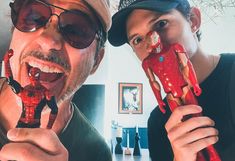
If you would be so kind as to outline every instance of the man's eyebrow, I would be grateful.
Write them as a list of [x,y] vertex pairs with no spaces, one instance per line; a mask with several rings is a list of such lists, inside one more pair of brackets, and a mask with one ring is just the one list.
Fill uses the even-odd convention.
[[[158,20],[160,16],[156,17],[155,17],[151,19],[150,20],[146,25],[150,25],[157,21],[158,21]],[[134,34],[130,36],[127,36],[128,42],[130,42],[134,37],[138,35],[137,33]]]
[[129,37],[127,37],[129,43],[135,36],[139,35],[138,34],[134,34]]

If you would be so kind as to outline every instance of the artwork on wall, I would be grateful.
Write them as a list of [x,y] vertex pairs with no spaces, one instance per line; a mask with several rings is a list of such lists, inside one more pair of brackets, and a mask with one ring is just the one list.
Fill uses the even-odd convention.
[[136,114],[141,114],[143,113],[143,109],[142,104],[143,106],[142,99],[143,85],[140,83],[119,83],[119,105],[118,112],[121,114],[131,114],[129,113]]

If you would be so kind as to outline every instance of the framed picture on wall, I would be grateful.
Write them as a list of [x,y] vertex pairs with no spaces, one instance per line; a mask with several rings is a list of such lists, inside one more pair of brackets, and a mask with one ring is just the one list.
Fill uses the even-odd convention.
[[131,114],[129,113],[136,114],[142,114],[143,112],[142,98],[143,86],[141,83],[119,83],[119,105],[118,112],[121,114]]

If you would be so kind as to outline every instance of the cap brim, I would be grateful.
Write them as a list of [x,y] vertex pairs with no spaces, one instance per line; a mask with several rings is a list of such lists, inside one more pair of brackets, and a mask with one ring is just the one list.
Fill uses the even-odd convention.
[[150,10],[158,12],[169,12],[171,9],[176,8],[179,3],[180,2],[170,1],[163,1],[150,0],[146,1],[142,1],[132,4],[129,6],[125,8],[120,10],[115,14],[113,15],[112,20],[112,25],[109,31],[108,38],[109,42],[114,46],[120,46],[126,43],[127,42],[126,25],[126,21],[128,17],[129,14],[135,9],[143,9]]

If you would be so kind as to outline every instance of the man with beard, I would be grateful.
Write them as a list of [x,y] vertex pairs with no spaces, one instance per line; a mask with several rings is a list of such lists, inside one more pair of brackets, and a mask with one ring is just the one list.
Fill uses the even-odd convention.
[[97,161],[101,160],[107,161],[111,160],[111,154],[104,140],[86,119],[71,101],[75,92],[79,89],[89,75],[94,73],[98,67],[104,55],[104,45],[111,22],[109,10],[109,2],[106,0],[16,0],[10,3],[11,11],[11,16],[14,28],[10,46],[14,53],[10,60],[12,70],[12,74],[15,80],[20,83],[23,87],[30,83],[29,72],[31,68],[37,68],[41,70],[40,77],[40,83],[50,91],[57,101],[58,109],[57,117],[51,130],[46,129],[49,116],[50,110],[43,111],[41,117],[41,128],[30,129],[28,128],[14,128],[21,113],[21,105],[17,96],[12,91],[4,78],[0,78],[0,122],[2,147],[0,151],[0,160],[16,160],[20,161],[45,160],[56,160]]

